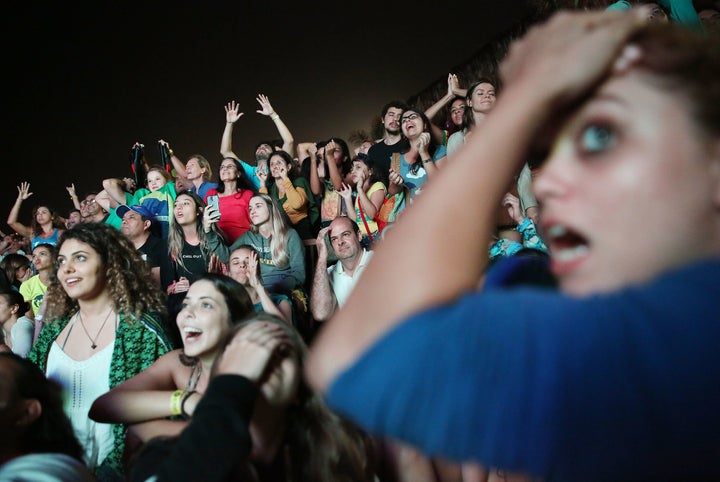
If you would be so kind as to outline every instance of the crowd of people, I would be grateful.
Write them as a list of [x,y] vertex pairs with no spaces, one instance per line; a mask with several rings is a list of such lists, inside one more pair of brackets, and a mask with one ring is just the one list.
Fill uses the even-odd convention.
[[227,104],[217,164],[199,153],[182,160],[167,140],[159,139],[161,162],[147,160],[141,142],[132,143],[133,173],[98,180],[98,189],[78,197],[73,184],[66,189],[74,206],[63,215],[47,205],[35,204],[29,224],[19,222],[22,204],[33,201],[30,181],[21,181],[0,245],[0,378],[3,433],[0,479],[42,470],[60,480],[205,480],[312,481],[658,480],[720,476],[715,459],[720,449],[718,315],[710,306],[720,293],[720,47],[716,34],[718,5],[680,0],[615,3],[603,11],[560,13],[513,44],[497,78],[479,74],[464,87],[456,74],[447,75],[447,93],[426,109],[393,99],[379,109],[383,137],[315,139],[297,143],[266,95],[258,94],[259,114],[272,120],[280,138],[258,142],[251,162],[241,161],[232,148],[233,127],[243,114],[234,100]]

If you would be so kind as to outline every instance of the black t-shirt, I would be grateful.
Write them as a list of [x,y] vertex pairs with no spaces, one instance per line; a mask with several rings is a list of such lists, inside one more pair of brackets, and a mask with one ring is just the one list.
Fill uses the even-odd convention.
[[383,183],[387,186],[388,184],[389,171],[391,164],[392,155],[397,152],[400,153],[402,148],[402,142],[400,141],[391,145],[387,145],[383,140],[373,145],[368,151],[368,157],[373,163],[375,172]]
[[159,267],[168,256],[168,250],[166,242],[162,239],[155,236],[150,236],[142,246],[138,249],[149,268]]

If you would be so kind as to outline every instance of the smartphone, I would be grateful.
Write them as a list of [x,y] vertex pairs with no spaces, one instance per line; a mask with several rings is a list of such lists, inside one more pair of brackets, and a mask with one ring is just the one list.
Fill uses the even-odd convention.
[[219,200],[217,195],[207,196],[207,206],[209,207],[213,206],[215,210],[219,212]]

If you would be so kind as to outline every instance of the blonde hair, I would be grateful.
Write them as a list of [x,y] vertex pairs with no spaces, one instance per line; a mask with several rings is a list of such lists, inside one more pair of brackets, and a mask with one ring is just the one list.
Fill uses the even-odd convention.
[[[274,200],[268,194],[257,194],[252,197],[259,197],[266,203],[269,213],[269,218],[267,222],[271,224],[270,246],[273,263],[280,268],[289,264],[289,256],[287,250],[287,240],[289,228]],[[250,230],[255,233],[259,232],[259,227],[253,224]]]

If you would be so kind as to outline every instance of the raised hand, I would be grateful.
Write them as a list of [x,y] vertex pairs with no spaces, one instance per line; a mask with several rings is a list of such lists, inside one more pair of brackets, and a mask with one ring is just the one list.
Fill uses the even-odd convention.
[[448,96],[453,97],[458,96],[462,96],[457,75],[450,73],[448,76]]
[[416,147],[422,158],[426,158],[429,157],[429,147],[431,136],[429,132],[423,132],[418,138],[416,142]]
[[203,215],[203,228],[206,233],[210,232],[212,225],[218,222],[221,214],[219,210],[216,206],[212,205],[208,205],[204,210]]
[[325,241],[325,237],[330,230],[330,226],[320,229],[320,230],[316,239],[316,247],[319,259],[327,259],[328,255],[328,251],[327,246]]
[[290,343],[289,337],[280,326],[266,322],[255,322],[246,326],[237,332],[222,354],[216,361],[216,373],[221,374],[231,374],[240,375],[256,383],[261,382],[274,356],[284,353],[289,349]]
[[624,45],[633,33],[646,24],[647,6],[626,12],[601,11],[578,13],[563,12],[555,15],[544,24],[534,27],[522,39],[514,43],[501,67],[501,76],[505,85],[505,91],[512,90],[516,84],[523,84],[521,90],[534,89],[538,85],[550,85],[550,89],[544,89],[540,94],[544,103],[551,102],[558,108],[557,102],[569,103],[578,99],[614,70],[618,70],[614,63],[620,58],[625,58],[624,67],[640,58],[640,51],[631,48],[629,54]]
[[262,166],[257,167],[255,171],[258,178],[261,184],[261,187],[266,187],[267,180],[268,176],[268,170],[266,165]]
[[74,183],[70,183],[72,184],[70,186],[66,186],[66,189],[71,198],[74,199],[77,197],[75,188]]
[[257,101],[260,105],[261,109],[256,111],[258,113],[266,116],[270,116],[276,113],[275,112],[272,107],[270,103],[269,98],[263,94],[258,94]]
[[18,191],[18,199],[22,200],[23,201],[27,199],[34,194],[31,192],[29,192],[30,186],[31,185],[27,182],[22,182],[20,186],[17,187]]
[[247,265],[247,275],[248,281],[251,287],[256,288],[261,284],[258,268],[258,257],[257,253],[253,251],[248,258]]
[[225,106],[226,118],[226,122],[231,123],[235,122],[245,114],[239,111],[239,105],[235,101],[231,101]]
[[519,198],[510,193],[506,193],[502,201],[502,205],[506,208],[509,215],[518,225],[523,222],[523,217]]
[[[342,183],[342,188],[337,192],[347,201],[352,201],[352,188],[344,183]],[[347,205],[350,206],[350,204]]]

